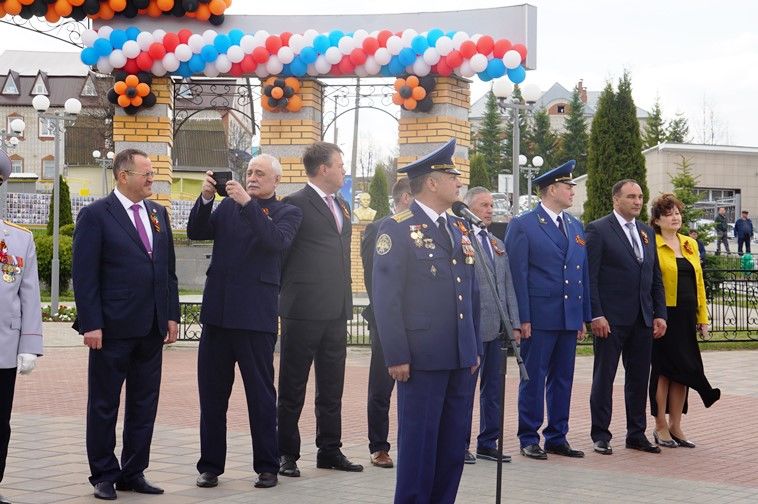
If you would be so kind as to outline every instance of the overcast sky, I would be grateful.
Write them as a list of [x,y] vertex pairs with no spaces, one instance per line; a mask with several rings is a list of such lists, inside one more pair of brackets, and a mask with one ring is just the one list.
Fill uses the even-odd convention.
[[[530,3],[538,7],[538,47],[537,70],[527,73],[527,81],[535,82],[544,90],[557,81],[570,90],[580,78],[589,90],[601,90],[609,79],[615,83],[626,68],[631,72],[634,99],[638,106],[649,111],[658,96],[666,119],[681,111],[689,119],[692,141],[699,142],[702,138],[704,110],[712,111],[716,117],[720,143],[758,147],[758,136],[755,125],[758,109],[755,93],[758,88],[758,2],[748,0],[736,1],[681,0],[629,1],[607,0],[535,0]],[[427,4],[405,0],[384,0],[377,2],[293,0],[286,2],[266,2],[235,0],[228,14],[339,14],[454,10],[464,5],[468,8],[503,6],[511,3],[506,0],[436,0]],[[29,35],[0,24],[0,49],[67,50],[67,46],[38,35]],[[488,87],[477,81],[472,87],[472,100],[480,97]],[[375,121],[393,128],[392,120],[379,115]]]

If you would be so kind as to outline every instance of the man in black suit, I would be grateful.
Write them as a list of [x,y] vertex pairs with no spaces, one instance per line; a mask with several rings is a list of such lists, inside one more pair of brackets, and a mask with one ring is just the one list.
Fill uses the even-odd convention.
[[[111,194],[85,207],[79,212],[74,235],[72,276],[77,310],[74,326],[84,337],[84,343],[89,349],[87,424],[86,444],[95,498],[116,500],[115,489],[154,494],[164,493],[162,489],[146,481],[143,472],[147,466],[159,395],[163,344],[176,342],[180,315],[173,239],[167,212],[164,207],[147,199],[152,193],[152,184],[155,174],[146,153],[128,148],[114,158],[113,170],[116,186]],[[122,386],[126,384],[123,444],[120,464],[114,453],[116,442],[115,432]]]
[[315,365],[317,436],[317,467],[356,472],[364,470],[361,465],[350,462],[341,451],[341,410],[346,354],[347,320],[352,317],[351,266],[350,252],[351,218],[348,204],[334,194],[343,186],[345,172],[341,149],[332,143],[317,142],[306,149],[302,158],[309,181],[304,188],[286,197],[283,201],[302,209],[303,220],[285,261],[279,309],[282,320],[282,332],[279,379],[278,424],[281,476],[297,477],[301,474],[295,462],[299,459],[301,442],[298,423],[302,411],[311,364]]
[[[361,244],[361,255],[364,273],[364,282],[369,301],[362,314],[368,324],[372,350],[369,373],[367,409],[369,448],[371,462],[374,466],[391,469],[394,465],[389,453],[390,445],[388,441],[390,401],[395,382],[387,371],[372,305],[372,281],[373,261],[377,235],[381,223],[389,217],[384,217],[366,226]],[[413,200],[410,190],[410,184],[407,178],[401,178],[393,185],[392,192],[395,213],[403,212],[409,208]]]
[[626,447],[652,453],[659,453],[661,449],[650,443],[645,434],[647,393],[651,359],[652,339],[662,337],[666,330],[666,304],[658,258],[654,229],[637,220],[643,205],[643,193],[637,181],[626,179],[616,183],[612,189],[614,212],[588,224],[586,232],[592,311],[592,331],[594,335],[594,367],[590,402],[592,422],[591,436],[594,443],[594,451],[603,454],[612,454],[610,424],[611,420],[613,383],[621,354],[625,370],[625,396],[627,420]]
[[199,476],[196,483],[200,487],[214,487],[218,485],[218,476],[224,472],[226,455],[226,415],[235,375],[235,363],[239,368],[245,389],[253,449],[253,467],[258,476],[254,487],[267,488],[276,486],[279,463],[276,428],[276,398],[273,356],[277,332],[278,297],[283,256],[294,238],[302,218],[300,209],[276,200],[275,190],[281,178],[281,164],[273,156],[262,154],[251,159],[246,174],[245,186],[234,180],[228,181],[225,185],[227,196],[213,212],[213,201],[216,191],[213,172],[207,172],[202,191],[189,216],[187,234],[190,239],[214,241],[211,263],[208,269],[200,318],[203,328],[198,354],[198,382],[201,413],[200,426],[201,455],[197,465]]

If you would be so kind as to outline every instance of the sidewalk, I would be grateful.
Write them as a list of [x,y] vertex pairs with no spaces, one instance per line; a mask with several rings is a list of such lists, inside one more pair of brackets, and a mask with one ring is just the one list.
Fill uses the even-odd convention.
[[[592,453],[588,400],[591,381],[592,358],[577,358],[570,439],[573,446],[586,452],[588,457],[578,460],[550,456],[548,461],[530,461],[518,455],[515,416],[516,379],[508,376],[505,451],[513,455],[513,463],[504,465],[503,502],[546,503],[638,503],[642,502],[745,503],[758,502],[758,357],[758,353],[747,351],[725,351],[704,353],[705,368],[713,385],[722,388],[722,400],[706,411],[696,394],[690,396],[690,412],[684,424],[688,437],[698,444],[697,449],[666,449],[658,456],[624,449],[623,375],[616,380],[613,426],[615,454],[609,457]],[[215,490],[195,487],[199,418],[196,379],[196,343],[184,343],[165,350],[162,392],[147,478],[165,487],[166,495],[152,497],[120,491],[118,502],[159,504],[263,502],[274,503],[354,503],[392,502],[395,471],[369,466],[366,436],[366,390],[370,350],[352,347],[348,352],[343,409],[343,442],[346,455],[367,467],[363,473],[342,473],[315,468],[313,389],[309,389],[300,425],[304,444],[300,478],[280,478],[279,487],[264,490],[252,488],[251,451],[241,380],[237,380],[229,410],[229,451],[226,471]],[[87,353],[79,336],[62,324],[45,323],[47,350],[33,374],[17,379],[12,438],[5,479],[0,486],[0,492],[15,503],[93,503],[84,443]],[[457,503],[494,503],[496,466],[491,461],[465,467]],[[391,413],[391,438],[396,433],[394,409]]]

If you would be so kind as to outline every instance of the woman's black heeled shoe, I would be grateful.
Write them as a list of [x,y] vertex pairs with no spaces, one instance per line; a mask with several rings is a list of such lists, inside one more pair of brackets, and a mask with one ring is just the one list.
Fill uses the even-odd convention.
[[653,434],[654,440],[656,444],[661,446],[671,448],[675,448],[679,446],[672,434],[671,437],[673,439],[664,440],[659,436],[658,431],[654,430]]
[[678,446],[688,448],[695,448],[696,446],[695,444],[687,440],[683,439],[681,439],[672,434],[670,434],[673,440]]

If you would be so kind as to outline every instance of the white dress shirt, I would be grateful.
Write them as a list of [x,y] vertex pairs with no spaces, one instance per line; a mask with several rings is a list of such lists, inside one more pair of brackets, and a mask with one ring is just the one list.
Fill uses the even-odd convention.
[[327,206],[330,212],[334,214],[339,223],[339,229],[343,229],[342,228],[344,224],[344,219],[342,214],[342,210],[337,200],[336,194],[331,195],[334,199],[333,203],[336,210],[332,211],[329,205],[327,198],[328,195],[318,187],[309,181],[308,180],[307,185],[314,189],[324,202]]
[[644,249],[640,240],[639,232],[630,232],[630,229],[625,225],[628,223],[634,224],[634,228],[636,231],[636,224],[635,219],[628,221],[622,216],[614,209],[613,212],[621,227],[624,232],[629,240],[633,250],[635,248],[631,241],[635,241],[644,259]]

